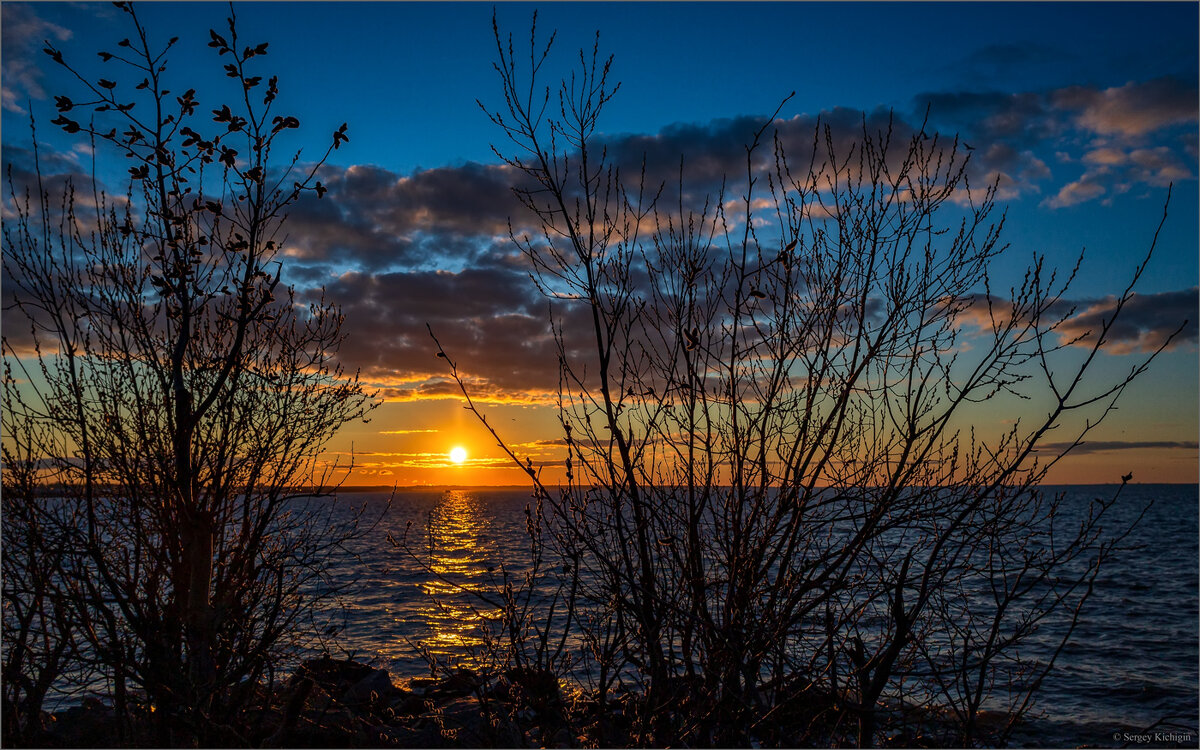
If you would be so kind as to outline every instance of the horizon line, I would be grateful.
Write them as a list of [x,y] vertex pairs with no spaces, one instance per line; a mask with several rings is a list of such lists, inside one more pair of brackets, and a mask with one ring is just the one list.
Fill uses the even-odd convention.
[[[410,485],[352,485],[326,489],[325,494],[380,491],[441,490],[466,489],[476,490],[481,489],[533,489],[531,485],[519,484],[414,484]],[[1046,488],[1053,487],[1108,487],[1121,486],[1121,482],[1092,482],[1088,483],[1047,483],[1033,486]],[[1200,489],[1200,482],[1145,482],[1129,481],[1127,486],[1196,486]],[[563,485],[546,484],[547,488],[561,489]]]

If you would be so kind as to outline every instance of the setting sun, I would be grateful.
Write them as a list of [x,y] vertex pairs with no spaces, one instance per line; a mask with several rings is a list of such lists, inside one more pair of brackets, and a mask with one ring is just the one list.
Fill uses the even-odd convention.
[[461,464],[467,459],[467,452],[462,446],[456,446],[449,452],[449,457],[452,462],[456,464]]

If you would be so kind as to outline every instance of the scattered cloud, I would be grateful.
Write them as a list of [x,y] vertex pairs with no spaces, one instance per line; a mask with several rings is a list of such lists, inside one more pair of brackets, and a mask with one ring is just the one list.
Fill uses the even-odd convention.
[[1194,452],[1200,449],[1200,443],[1193,441],[1093,441],[1089,440],[1077,446],[1072,443],[1047,443],[1039,444],[1038,449],[1041,451],[1057,453],[1070,449],[1073,454],[1084,454],[1130,450],[1153,449],[1176,449]]
[[509,217],[524,215],[510,188],[520,180],[510,167],[468,163],[461,166],[424,170],[405,176],[377,166],[323,167],[321,175],[330,192],[322,198],[307,193],[292,210],[284,252],[306,265],[335,264],[370,271],[405,268],[463,266],[488,253],[494,239],[507,240]]
[[975,158],[990,176],[1000,175],[1002,189],[1006,184],[1020,188],[1002,193],[1002,199],[1013,199],[1023,192],[1039,192],[1039,182],[1052,178],[1050,167],[1033,152],[1040,150],[1053,154],[1059,164],[1083,163],[1084,172],[1062,184],[1041,205],[1057,209],[1099,199],[1106,200],[1139,186],[1162,187],[1170,183],[1196,178],[1196,155],[1194,127],[1176,139],[1169,135],[1197,122],[1198,92],[1196,83],[1168,77],[1107,88],[1076,86],[1045,92],[926,92],[914,98],[914,111],[923,111],[928,105],[934,123],[989,146]]
[[[5,182],[3,207],[5,219],[13,216],[8,182],[11,178],[11,193],[20,196],[23,204],[25,195],[37,196],[40,175],[40,187],[54,199],[60,199],[69,185],[77,205],[95,205],[91,179],[80,164],[78,151],[59,152],[49,148],[32,149],[14,145],[6,142],[3,146],[3,178]],[[110,202],[124,203],[124,196],[113,196]]]
[[573,443],[564,437],[559,438],[541,439],[527,442],[510,444],[509,448],[524,450],[555,450],[567,447]]
[[1126,161],[1127,155],[1123,150],[1109,147],[1098,147],[1084,154],[1082,158],[1084,163],[1108,166],[1118,165]]
[[1180,181],[1194,178],[1195,174],[1191,166],[1179,152],[1167,146],[1128,149],[1099,144],[1095,148],[1085,153],[1081,159],[1088,167],[1079,178],[1062,186],[1056,194],[1046,199],[1043,204],[1052,208],[1060,208],[1074,205],[1101,197],[1128,192],[1135,186],[1142,185],[1163,188]]
[[1110,169],[1106,167],[1089,171],[1080,178],[1063,185],[1055,195],[1043,201],[1043,205],[1052,208],[1063,208],[1086,202],[1100,197],[1108,192]]
[[[1116,320],[1108,330],[1104,351],[1109,354],[1149,353],[1155,351],[1170,339],[1167,350],[1196,345],[1198,337],[1197,311],[1200,306],[1200,288],[1193,288],[1160,293],[1136,294],[1127,301]],[[1077,340],[1076,345],[1090,347],[1101,330],[1113,317],[1118,300],[1111,296],[1097,300],[1059,300],[1047,310],[1047,321],[1066,316],[1064,322],[1055,329],[1061,341]],[[1004,324],[1012,313],[1012,302],[993,296],[990,307],[986,295],[976,295],[958,317],[958,324],[986,331],[992,328],[994,318],[998,324]]]
[[[527,176],[511,166],[469,163],[401,174],[377,165],[322,166],[321,178],[329,190],[322,200],[306,193],[290,212],[283,252],[290,258],[286,272],[301,301],[316,299],[323,285],[328,298],[342,303],[348,337],[339,355],[348,369],[357,369],[390,400],[458,396],[459,392],[427,331],[431,326],[475,393],[485,400],[545,403],[553,399],[559,380],[556,345],[547,315],[550,303],[529,277],[526,260],[514,251],[507,234],[537,229],[512,189],[528,185]],[[766,132],[755,166],[770,168],[776,141],[793,165],[823,173],[824,132],[838,155],[846,157],[865,132],[890,142],[888,166],[898,168],[912,140],[951,149],[953,138],[921,139],[921,131],[961,132],[960,153],[972,142],[969,176],[974,187],[998,179],[1002,201],[1040,192],[1050,182],[1041,206],[1056,209],[1111,197],[1139,186],[1158,186],[1195,177],[1198,148],[1195,132],[1181,133],[1181,126],[1196,122],[1196,85],[1169,77],[1111,88],[1078,86],[1049,92],[936,92],[919,95],[910,113],[837,109],[776,120]],[[698,210],[724,185],[728,219],[740,222],[742,179],[746,169],[746,144],[763,125],[766,117],[746,116],[672,125],[652,134],[608,134],[597,140],[628,184],[642,174],[650,195],[665,184],[661,206]],[[1196,289],[1134,297],[1110,332],[1112,352],[1150,351],[1185,319],[1193,319],[1172,345],[1196,343]],[[4,4],[4,40],[17,33],[60,37],[67,32],[37,18],[29,6]],[[999,44],[973,54],[972,65],[1037,64],[1052,51]],[[73,174],[84,189],[91,181],[78,179],[80,153],[40,154],[51,192]],[[1098,328],[1115,303],[1107,299],[1085,301],[1061,331],[1073,335]],[[590,327],[582,306],[556,301],[553,310],[568,342],[582,341]],[[33,180],[33,153],[5,145],[4,157],[18,186]],[[10,69],[5,52],[5,107],[9,105],[9,84],[35,90],[37,78]],[[753,207],[765,218],[773,214],[761,181]],[[1064,181],[1067,169],[1083,171]]]
[[30,98],[41,100],[47,96],[42,86],[42,74],[40,64],[43,58],[40,51],[43,40],[66,41],[72,37],[71,31],[38,16],[34,5],[25,3],[4,3],[0,8],[0,66],[3,78],[2,93],[2,107],[13,112],[26,112],[25,101]]
[[1061,126],[1053,117],[1044,96],[1036,92],[957,91],[953,92],[926,92],[917,94],[913,100],[913,112],[923,112],[928,108],[932,120],[940,129],[967,134],[980,143],[1006,143],[1019,150],[1024,149],[1053,138],[1060,132]]
[[[437,350],[427,326],[436,334],[463,377],[471,382],[472,392],[486,399],[501,400],[519,394],[518,400],[543,401],[558,387],[557,350],[546,314],[548,304],[521,266],[506,257],[488,259],[461,271],[397,271],[374,274],[350,272],[326,285],[326,297],[341,301],[348,335],[339,355],[343,363],[383,389],[382,396],[394,400],[458,395],[458,386],[449,378],[448,362],[436,357]],[[584,324],[581,305],[559,305],[558,322],[574,331]],[[315,297],[320,290],[306,292]]]
[[1196,83],[1187,83],[1171,76],[1143,82],[1130,82],[1122,86],[1103,89],[1079,86],[1068,87],[1054,92],[1051,99],[1055,107],[1072,113],[1078,126],[1086,130],[1104,135],[1140,136],[1172,125],[1196,122],[1199,103]]
[[507,456],[497,457],[469,457],[462,462],[454,462],[450,460],[448,454],[443,452],[356,452],[329,452],[324,455],[329,459],[340,456],[353,457],[355,474],[387,476],[395,469],[456,468],[472,469],[493,468],[512,468],[512,462]]
[[1126,156],[1126,165],[1130,167],[1130,172],[1125,176],[1133,182],[1143,183],[1164,188],[1173,182],[1194,178],[1194,173],[1171,149],[1165,146],[1152,148],[1140,148],[1129,152]]
[[922,112],[928,107],[935,122],[949,124],[952,129],[969,133],[984,142],[1037,143],[1075,130],[1094,135],[1127,137],[1142,136],[1171,126],[1195,122],[1197,118],[1198,92],[1196,83],[1167,77],[1105,89],[1088,86],[1075,86],[1044,92],[957,91],[919,93],[913,99],[913,112]]
[[[1170,349],[1196,344],[1198,335],[1197,312],[1200,302],[1197,286],[1190,289],[1152,294],[1138,294],[1128,301],[1108,332],[1109,346],[1104,350],[1111,354],[1146,353],[1155,351],[1173,334],[1180,331],[1170,342]],[[1107,298],[1079,306],[1080,312],[1068,319],[1058,332],[1064,338],[1091,335],[1081,341],[1080,345],[1089,345],[1107,322],[1111,320],[1117,303],[1116,297]]]
[[[606,138],[601,142],[626,179],[645,173],[648,188],[664,185],[673,200],[682,175],[685,205],[698,208],[705,198],[712,197],[723,184],[728,188],[726,198],[740,197],[747,168],[747,147],[768,122],[767,115],[717,119],[707,123],[681,123],[671,125],[654,134],[622,135]],[[838,107],[815,114],[804,114],[773,120],[764,131],[754,164],[755,169],[772,169],[775,165],[774,145],[781,145],[794,176],[801,179],[811,163],[818,177],[825,175],[831,157],[827,147],[832,146],[833,157],[843,162],[858,151],[865,131],[874,141],[878,150],[887,142],[886,162],[891,169],[898,170],[906,158],[911,138],[922,131],[920,118],[907,117],[880,107],[869,112]],[[937,146],[948,150],[953,144],[944,137]],[[759,196],[767,195],[761,184]]]
[[[1158,129],[1196,120],[1196,86],[1169,77],[1115,88],[1077,87],[1046,92],[935,92],[918,95],[908,116],[879,109],[868,113],[842,108],[776,120],[765,136],[756,167],[771,167],[775,135],[793,165],[808,166],[818,129],[827,130],[836,153],[845,156],[865,132],[890,137],[889,166],[898,167],[910,138],[921,131],[926,105],[932,117],[927,129],[961,133],[960,150],[969,142],[975,143],[968,172],[972,186],[999,183],[1001,201],[1043,192],[1043,185],[1052,182],[1042,206],[1055,209],[1111,198],[1139,186],[1157,187],[1196,177],[1196,138],[1145,143],[1145,136]],[[538,233],[531,216],[513,194],[513,187],[529,186],[528,177],[511,166],[468,163],[402,175],[378,166],[325,167],[321,176],[330,190],[323,200],[307,194],[291,213],[285,252],[294,259],[295,279],[309,283],[325,282],[336,269],[352,268],[364,272],[470,268],[507,249],[510,220],[517,234]],[[745,116],[671,125],[653,134],[610,134],[597,139],[628,185],[644,176],[648,196],[665,186],[659,205],[698,210],[724,186],[727,201],[740,197],[746,165],[746,144],[765,123],[765,117]],[[1003,45],[978,52],[979,61],[1009,57],[1034,60],[1049,54],[1046,50],[1014,50]],[[1083,171],[1053,186],[1054,173],[1046,160],[1053,152],[1059,170],[1062,164],[1081,164]],[[1122,115],[1122,108],[1137,105],[1137,114]],[[816,153],[818,173],[825,154]],[[949,148],[952,139],[942,138],[938,144]],[[676,195],[682,174],[683,195]]]
[[[512,166],[469,163],[402,175],[377,166],[325,167],[321,176],[329,191],[322,200],[306,194],[292,210],[284,253],[293,258],[307,279],[320,280],[334,267],[370,272],[440,268],[458,270],[480,263],[509,247],[509,227],[518,234],[540,235],[540,226],[512,192],[514,187],[532,187],[528,177]],[[671,125],[654,134],[623,134],[602,137],[593,145],[603,149],[633,195],[644,176],[643,206],[662,188],[659,207],[701,211],[725,187],[725,200],[740,205],[746,170],[746,145],[767,122],[766,117],[744,116],[703,123]],[[855,152],[865,130],[878,144],[888,140],[887,164],[897,171],[905,160],[909,143],[922,125],[883,109],[868,113],[837,107],[817,115],[801,115],[772,122],[755,157],[755,168],[773,169],[775,137],[795,169],[806,170],[811,162],[818,177],[827,170],[826,132],[836,157],[843,160]],[[980,152],[971,164],[971,182],[977,186],[998,178],[1007,183],[1009,196],[1050,176],[1047,165],[1029,150],[998,143]],[[767,196],[765,180],[756,186],[762,218],[771,215],[760,203]],[[952,149],[952,138],[936,141],[936,148]],[[740,221],[741,217],[729,213],[729,220]],[[959,159],[966,153],[959,144]]]

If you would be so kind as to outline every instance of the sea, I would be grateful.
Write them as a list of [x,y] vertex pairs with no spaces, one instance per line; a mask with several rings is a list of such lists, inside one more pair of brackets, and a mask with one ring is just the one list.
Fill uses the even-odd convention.
[[[1056,747],[1111,747],[1196,746],[1200,719],[1200,524],[1197,485],[1130,484],[1124,488],[1108,522],[1113,529],[1124,527],[1149,506],[1116,555],[1104,565],[1072,639],[1040,689],[1034,710],[1013,736],[1013,746]],[[526,488],[459,488],[344,493],[331,500],[347,512],[378,520],[332,566],[332,582],[345,589],[331,627],[336,633],[327,646],[334,656],[355,658],[387,670],[398,680],[430,674],[428,657],[471,667],[471,654],[482,645],[492,607],[471,593],[492,591],[503,568],[519,571],[529,558],[525,510],[532,498]],[[1044,488],[1064,495],[1063,512],[1083,514],[1093,498],[1112,496],[1116,486],[1069,486]]]

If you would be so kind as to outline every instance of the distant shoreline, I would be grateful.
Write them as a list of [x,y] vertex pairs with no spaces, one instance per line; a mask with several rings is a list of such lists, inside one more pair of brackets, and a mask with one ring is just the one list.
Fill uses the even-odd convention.
[[[400,492],[446,490],[511,490],[532,489],[530,485],[522,484],[494,485],[468,485],[446,484],[444,485],[364,485],[346,486],[326,490],[326,494],[343,494],[373,492],[386,492],[395,491]],[[1120,482],[1105,482],[1103,483],[1046,484],[1036,485],[1042,489],[1056,488],[1095,487],[1120,487]],[[1200,483],[1192,482],[1140,482],[1132,481],[1127,485],[1144,487],[1157,486],[1196,486],[1200,489]],[[555,485],[547,485],[547,488],[560,488]]]
[[[317,488],[311,487],[292,487],[285,490],[286,494],[294,496],[334,496],[342,494],[356,494],[389,492],[448,491],[452,490],[467,491],[482,491],[489,490],[506,491],[533,490],[528,484],[482,485],[442,484],[438,485],[361,485]],[[1200,483],[1192,482],[1139,482],[1133,481],[1128,483],[1128,487],[1180,487],[1191,486],[1200,488]],[[1042,489],[1094,487],[1099,488],[1107,487],[1111,488],[1120,487],[1121,483],[1109,482],[1107,483],[1071,484],[1050,484],[1036,485]],[[63,484],[39,486],[34,492],[39,495],[53,495],[66,488]],[[562,489],[561,485],[545,485],[547,489]]]

